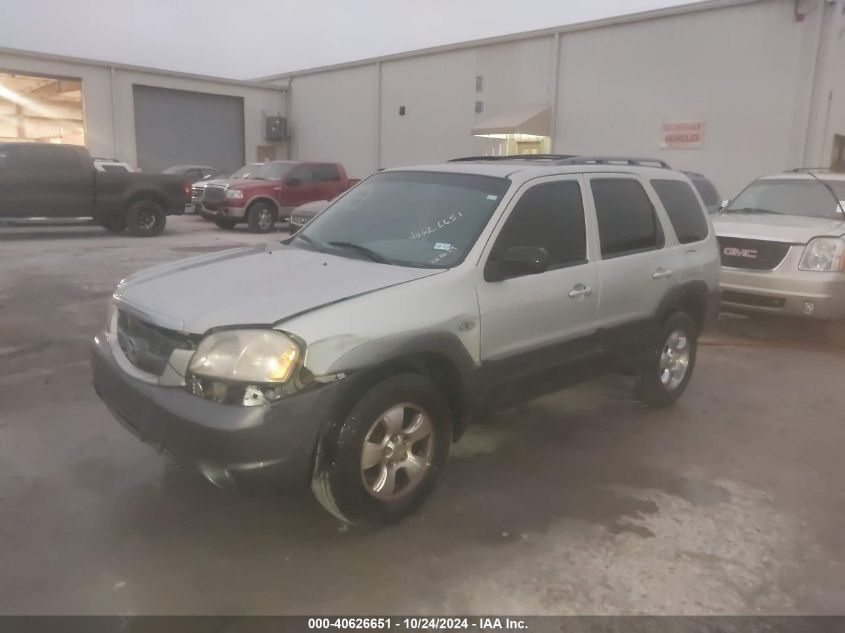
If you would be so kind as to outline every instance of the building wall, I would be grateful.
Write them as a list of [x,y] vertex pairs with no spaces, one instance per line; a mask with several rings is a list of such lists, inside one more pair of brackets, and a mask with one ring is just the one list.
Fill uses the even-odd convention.
[[[714,180],[723,195],[731,196],[755,176],[801,165],[799,135],[805,122],[810,87],[801,80],[809,56],[803,55],[817,27],[814,20],[797,23],[787,2],[765,2],[565,34],[561,38],[559,98],[555,150],[562,153],[616,153],[653,156],[665,160],[676,168],[703,172]],[[664,120],[692,120],[705,122],[702,149],[659,149]]]
[[845,5],[828,5],[820,24],[821,12],[817,11],[814,15],[814,23],[821,28],[821,47],[812,53],[817,56],[817,89],[813,97],[812,109],[814,113],[810,120],[809,131],[803,164],[807,166],[826,166],[830,164],[835,134],[845,136]]
[[292,100],[290,121],[293,153],[298,158],[313,160],[329,160],[343,163],[352,177],[362,178],[377,169],[377,69],[374,64],[342,71],[294,78],[291,83],[291,94],[298,95]]
[[[712,178],[725,196],[733,195],[755,176],[804,164],[804,151],[828,164],[833,128],[845,125],[845,73],[841,72],[843,57],[841,28],[826,27],[829,34],[820,70],[834,94],[828,132],[811,127],[821,140],[807,139],[808,117],[817,123],[827,105],[827,92],[812,104],[810,98],[819,27],[837,9],[821,0],[803,0],[798,6],[808,14],[802,22],[796,21],[792,1],[764,0],[582,29],[562,28],[558,47],[554,33],[496,43],[381,59],[380,146],[368,141],[366,134],[380,135],[373,123],[379,111],[376,62],[295,75],[291,94],[294,124],[299,129],[294,157],[317,153],[323,158],[344,160],[357,176],[377,166],[384,167],[438,161],[461,155],[489,153],[498,142],[470,136],[476,121],[519,105],[553,104],[556,84],[557,102],[553,148],[557,153],[614,153],[662,158],[678,168],[702,172]],[[701,149],[669,150],[660,148],[662,124],[667,120],[699,120],[706,125]],[[332,121],[360,130],[359,136],[334,135]],[[483,75],[483,91],[475,91],[475,76]],[[485,112],[475,115],[474,104],[483,100]],[[406,116],[398,116],[399,105],[406,105]],[[349,90],[350,99],[339,97]]]
[[[65,61],[47,56],[0,52],[0,69],[38,75],[74,77],[82,79],[82,88],[86,145],[94,156],[112,157],[137,165],[132,84],[244,97],[245,155],[248,161],[255,160],[258,145],[275,145],[264,140],[264,115],[285,116],[284,91],[280,88],[266,88],[232,82],[120,67],[111,70],[108,66],[73,60]],[[276,143],[279,158],[285,158],[284,144]]]

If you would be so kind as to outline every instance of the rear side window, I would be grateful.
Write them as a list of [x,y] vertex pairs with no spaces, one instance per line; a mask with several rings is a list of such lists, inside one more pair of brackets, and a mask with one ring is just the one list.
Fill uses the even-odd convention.
[[591,186],[597,214],[602,256],[606,258],[661,248],[664,243],[664,236],[654,209],[642,185],[637,180],[617,178],[591,180]]
[[706,238],[708,233],[708,225],[705,219],[703,210],[691,187],[685,182],[673,180],[652,180],[651,183],[658,195],[670,219],[679,240],[682,244],[700,241]]
[[500,251],[510,247],[529,246],[545,248],[549,255],[549,266],[553,268],[586,262],[586,233],[581,189],[577,181],[541,183],[528,189],[517,202],[496,242],[496,250]]
[[340,176],[339,171],[336,165],[332,164],[320,164],[316,165],[313,165],[312,168],[315,180],[325,182],[340,181]]

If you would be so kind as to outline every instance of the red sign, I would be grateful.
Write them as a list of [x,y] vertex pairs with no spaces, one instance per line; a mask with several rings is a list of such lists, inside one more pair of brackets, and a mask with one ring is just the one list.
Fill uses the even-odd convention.
[[704,132],[704,121],[664,121],[660,146],[663,149],[697,149],[702,148]]

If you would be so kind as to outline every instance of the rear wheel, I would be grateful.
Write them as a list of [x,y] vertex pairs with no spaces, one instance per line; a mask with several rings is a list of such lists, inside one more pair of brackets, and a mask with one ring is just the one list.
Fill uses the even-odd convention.
[[223,229],[230,230],[234,228],[237,223],[237,219],[229,218],[222,217],[220,218],[215,218],[214,222],[218,227]]
[[248,225],[251,231],[257,233],[266,233],[272,231],[277,221],[277,210],[269,203],[260,201],[252,204],[247,211],[247,215]]
[[371,525],[394,523],[413,513],[429,495],[447,458],[452,439],[452,415],[444,395],[427,378],[414,374],[401,374],[378,383],[361,397],[332,439],[327,438],[318,455],[312,486],[315,496],[326,509],[345,523]]
[[677,401],[685,390],[692,375],[696,359],[698,331],[691,317],[683,312],[676,312],[669,317],[664,324],[660,338],[661,346],[638,375],[635,382],[634,391],[635,398],[645,404],[658,408],[668,406]]
[[152,237],[160,235],[164,230],[166,222],[166,215],[161,205],[152,200],[140,200],[131,204],[126,214],[126,224],[130,234],[137,237]]

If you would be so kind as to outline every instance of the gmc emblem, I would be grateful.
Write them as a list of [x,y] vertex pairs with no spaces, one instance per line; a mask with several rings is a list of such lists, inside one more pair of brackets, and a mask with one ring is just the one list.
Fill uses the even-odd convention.
[[755,249],[744,249],[732,247],[725,247],[723,250],[723,254],[730,257],[739,257],[751,259],[756,259],[758,255],[758,251]]

